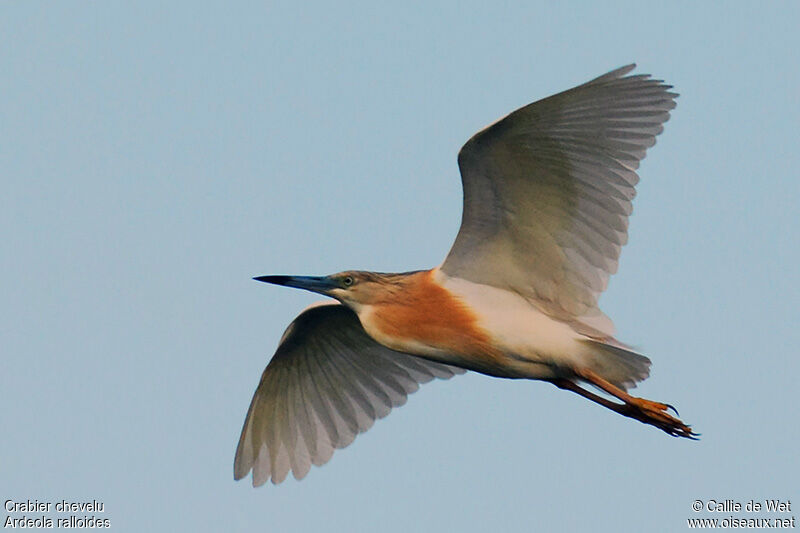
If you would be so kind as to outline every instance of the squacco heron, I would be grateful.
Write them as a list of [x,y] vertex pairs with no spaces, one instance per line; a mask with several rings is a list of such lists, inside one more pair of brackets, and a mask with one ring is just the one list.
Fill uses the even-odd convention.
[[253,486],[284,481],[290,469],[299,480],[315,465],[327,463],[335,449],[344,447],[433,377],[446,379],[469,370],[496,377],[541,380],[577,394],[615,412],[656,427],[673,436],[696,438],[690,427],[667,412],[670,405],[628,395],[627,390],[649,376],[650,360],[614,338],[613,322],[598,309],[598,298],[617,268],[620,251],[626,240],[639,163],[662,131],[677,98],[668,85],[647,75],[628,75],[635,65],[628,65],[573,88],[518,109],[474,135],[457,155],[464,192],[462,222],[453,246],[442,264],[432,269],[400,273],[347,271],[327,276],[261,276],[255,280],[316,292],[336,300],[307,307],[288,327],[261,378],[249,408],[236,453],[233,476],[240,480],[252,470]]

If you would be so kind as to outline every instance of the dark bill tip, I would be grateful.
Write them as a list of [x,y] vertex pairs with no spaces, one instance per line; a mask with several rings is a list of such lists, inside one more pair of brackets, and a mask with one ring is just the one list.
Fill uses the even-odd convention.
[[280,285],[285,285],[291,280],[291,276],[273,275],[271,276],[260,276],[252,278],[252,279],[257,281]]

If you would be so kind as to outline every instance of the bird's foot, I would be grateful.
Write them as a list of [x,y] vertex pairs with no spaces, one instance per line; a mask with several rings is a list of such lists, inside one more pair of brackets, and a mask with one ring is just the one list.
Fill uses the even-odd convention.
[[654,426],[673,436],[698,440],[699,434],[692,431],[691,427],[666,411],[671,408],[674,410],[670,405],[641,398],[630,396],[624,400],[625,404],[621,406],[620,413],[624,415],[650,425]]
[[[592,384],[623,402],[622,404],[606,400],[581,389],[573,384],[570,389],[624,416],[638,420],[646,424],[656,427],[673,436],[688,438],[694,440],[698,440],[699,434],[692,431],[691,427],[677,418],[678,413],[672,405],[632,396],[620,388],[609,382],[590,370],[583,369],[575,372],[581,379]],[[675,412],[676,417],[671,415],[666,411],[670,409]]]

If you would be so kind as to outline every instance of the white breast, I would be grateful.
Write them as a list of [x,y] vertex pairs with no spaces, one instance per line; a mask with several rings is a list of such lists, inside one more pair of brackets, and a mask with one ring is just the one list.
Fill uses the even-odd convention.
[[455,296],[462,300],[478,318],[478,325],[491,336],[493,344],[507,354],[532,362],[554,364],[558,366],[577,363],[584,348],[577,340],[585,337],[576,332],[568,325],[553,319],[540,311],[525,299],[516,293],[454,277],[450,277],[437,270],[436,275],[438,281]]

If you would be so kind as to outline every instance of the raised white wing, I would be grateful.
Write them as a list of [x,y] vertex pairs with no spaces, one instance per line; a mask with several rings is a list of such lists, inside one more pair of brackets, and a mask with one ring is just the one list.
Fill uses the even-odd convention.
[[614,326],[597,308],[598,297],[617,268],[621,247],[626,243],[628,222],[638,177],[635,171],[667,121],[677,95],[668,91],[671,86],[645,75],[624,76],[636,66],[630,65],[611,72],[582,85],[521,108],[473,136],[460,150],[458,159],[464,192],[462,223],[457,238],[440,270],[449,275],[518,292],[545,312],[589,334],[612,335]]
[[446,379],[466,371],[385,348],[368,336],[354,313],[348,308],[337,303],[311,306],[303,311],[288,327],[275,354],[264,371],[259,385],[251,402],[239,442],[234,463],[234,478],[239,480],[253,470],[253,486],[263,485],[270,477],[274,484],[282,482],[291,468],[296,479],[302,479],[309,471],[311,464],[322,465],[330,459],[334,450],[348,446],[358,434],[370,428],[375,420],[386,416],[392,408],[405,404],[408,395],[416,391],[420,384],[438,378]]

